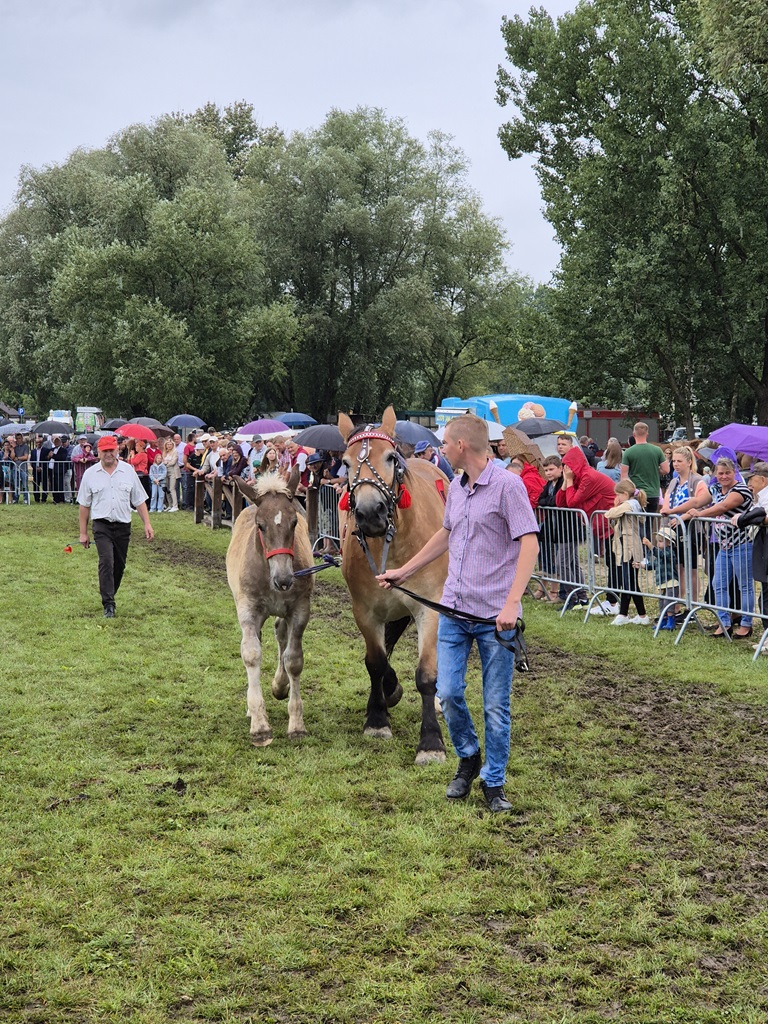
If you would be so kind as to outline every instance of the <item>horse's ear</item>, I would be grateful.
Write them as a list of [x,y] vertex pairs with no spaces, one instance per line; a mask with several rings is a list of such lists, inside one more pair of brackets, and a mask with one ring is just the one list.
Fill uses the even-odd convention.
[[255,504],[260,500],[254,487],[239,477],[234,477],[234,482],[242,494],[250,501]]
[[394,408],[391,404],[386,409],[382,418],[381,429],[389,436],[394,439],[396,427],[396,416]]
[[293,466],[293,468],[287,481],[287,485],[292,499],[294,498],[296,491],[299,485],[301,473],[299,465]]
[[338,415],[338,428],[346,442],[354,429],[354,425],[349,416],[346,414],[340,411]]

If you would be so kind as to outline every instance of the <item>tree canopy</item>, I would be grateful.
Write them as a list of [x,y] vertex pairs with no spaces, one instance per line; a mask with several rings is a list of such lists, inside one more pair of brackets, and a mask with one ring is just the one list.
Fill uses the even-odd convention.
[[664,0],[587,0],[555,23],[543,10],[505,21],[503,29],[509,65],[498,72],[499,102],[515,106],[516,114],[501,130],[501,143],[511,158],[533,153],[548,215],[564,251],[550,305],[553,325],[562,345],[560,366],[587,398],[676,409],[691,424],[691,407],[714,420],[757,412],[761,422],[768,422],[767,250],[766,99],[763,93],[737,94],[717,79],[696,4]]
[[374,109],[332,110],[320,128],[287,137],[276,128],[261,129],[247,103],[220,110],[211,103],[190,115],[175,114],[118,132],[103,150],[77,151],[62,165],[22,171],[17,205],[0,224],[0,370],[12,396],[44,411],[49,405],[95,403],[112,413],[168,415],[188,407],[212,422],[233,422],[269,408],[300,408],[322,419],[341,407],[376,412],[392,400],[400,407],[435,407],[448,392],[483,385],[509,348],[532,289],[504,269],[504,234],[466,183],[466,160],[448,137],[434,133],[425,144],[410,136],[403,122]]

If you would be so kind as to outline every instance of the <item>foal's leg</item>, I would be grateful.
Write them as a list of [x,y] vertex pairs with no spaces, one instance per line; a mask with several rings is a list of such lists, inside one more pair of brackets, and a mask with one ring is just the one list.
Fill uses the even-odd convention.
[[288,707],[288,739],[298,739],[307,735],[303,718],[303,704],[300,692],[300,678],[304,663],[302,639],[310,614],[310,602],[308,598],[295,604],[291,616],[285,620],[287,627],[287,639],[283,655],[284,670],[289,680],[290,692]]
[[273,696],[277,699],[285,699],[288,695],[290,687],[290,680],[285,668],[284,658],[288,632],[287,620],[283,618],[275,618],[274,628],[278,646],[278,655],[276,672],[271,685]]
[[261,648],[260,631],[266,616],[253,616],[248,606],[238,606],[238,615],[242,631],[241,656],[246,670],[248,682],[247,701],[247,713],[251,720],[250,731],[251,742],[256,746],[265,746],[272,742],[272,732],[267,715],[260,682],[261,664]]
[[437,638],[438,614],[425,608],[416,619],[419,639],[419,661],[416,671],[416,686],[422,700],[422,716],[420,738],[416,753],[415,764],[445,761],[445,748],[436,711],[437,654]]

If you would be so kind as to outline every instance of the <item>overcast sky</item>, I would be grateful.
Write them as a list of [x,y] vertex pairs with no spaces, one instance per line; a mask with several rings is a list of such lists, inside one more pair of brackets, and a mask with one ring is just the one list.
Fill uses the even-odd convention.
[[[532,168],[523,161],[510,162],[498,144],[497,130],[510,114],[495,103],[495,73],[504,56],[500,27],[502,16],[525,15],[531,4],[515,0],[273,0],[0,0],[0,80],[4,98],[0,147],[0,212],[12,206],[19,170],[26,164],[37,167],[63,162],[74,149],[100,147],[121,128],[175,111],[191,112],[210,100],[221,107],[240,99],[253,104],[258,122],[291,131],[317,127],[332,107],[348,110],[360,105],[375,106],[405,120],[412,134],[424,140],[432,128],[451,134],[470,159],[470,182],[482,197],[487,212],[500,218],[513,246],[507,263],[539,283],[548,280],[558,261],[558,250],[541,212],[541,198]],[[572,8],[576,0],[538,0],[554,17]]]

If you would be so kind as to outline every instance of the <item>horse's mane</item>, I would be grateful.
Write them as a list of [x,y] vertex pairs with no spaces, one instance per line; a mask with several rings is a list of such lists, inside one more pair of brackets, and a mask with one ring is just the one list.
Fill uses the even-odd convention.
[[255,490],[259,498],[269,494],[283,495],[291,501],[293,497],[290,491],[288,483],[282,476],[277,473],[271,473],[259,476],[255,486]]

